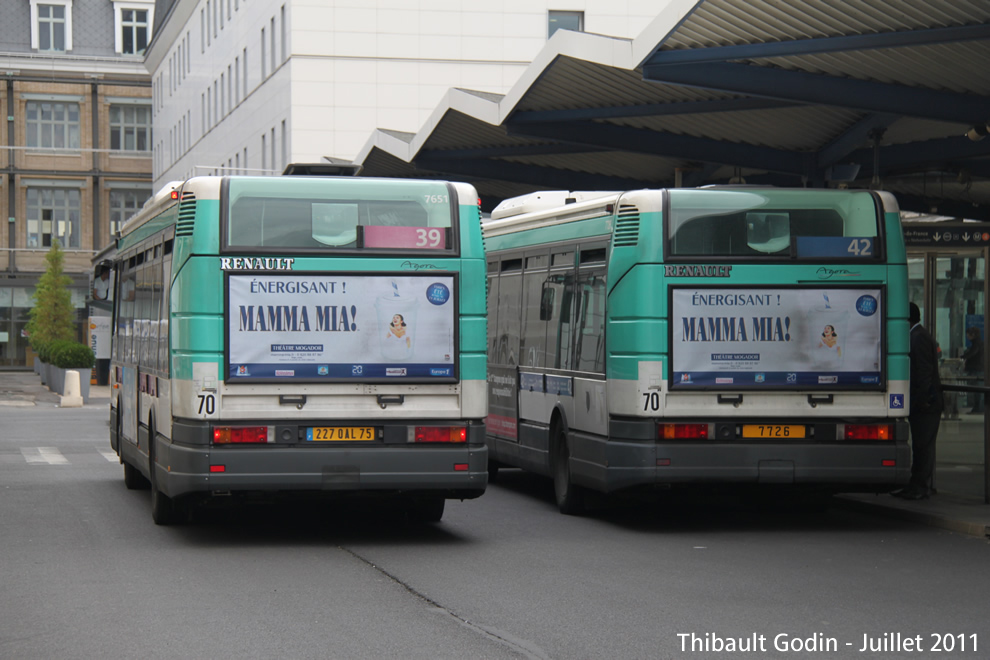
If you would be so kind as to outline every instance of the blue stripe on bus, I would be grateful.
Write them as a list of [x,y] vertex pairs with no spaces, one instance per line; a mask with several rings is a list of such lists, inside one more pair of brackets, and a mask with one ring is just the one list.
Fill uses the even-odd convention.
[[313,379],[329,378],[338,379],[396,378],[409,377],[421,378],[425,377],[450,378],[456,375],[455,369],[452,365],[420,363],[386,365],[382,364],[299,364],[285,365],[266,363],[248,363],[246,364],[231,364],[228,374],[229,381],[256,379],[260,378]]
[[876,372],[738,372],[729,371],[719,372],[692,372],[674,371],[671,383],[672,388],[724,387],[743,386],[757,389],[764,387],[778,389],[783,386],[796,388],[830,386],[858,386],[880,386],[880,375]]

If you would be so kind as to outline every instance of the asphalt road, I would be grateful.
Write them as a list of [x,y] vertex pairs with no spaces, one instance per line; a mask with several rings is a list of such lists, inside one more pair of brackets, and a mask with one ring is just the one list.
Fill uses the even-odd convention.
[[[0,658],[520,658],[901,657],[990,657],[990,619],[987,615],[990,547],[986,540],[839,508],[816,515],[730,497],[665,497],[608,503],[585,518],[557,514],[549,482],[517,470],[504,471],[482,499],[449,503],[441,524],[411,525],[389,505],[295,503],[211,511],[189,526],[158,527],[151,521],[148,491],[126,491],[121,468],[109,448],[105,406],[64,409],[41,405],[0,408]],[[953,650],[934,652],[936,641]]]

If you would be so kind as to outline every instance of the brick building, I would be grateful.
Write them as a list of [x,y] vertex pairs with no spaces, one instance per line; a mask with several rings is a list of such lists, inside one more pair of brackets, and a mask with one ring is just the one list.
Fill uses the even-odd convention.
[[34,289],[45,268],[45,254],[55,238],[65,250],[65,270],[72,280],[72,300],[78,311],[80,341],[84,338],[92,256],[108,245],[122,222],[140,207],[152,192],[152,123],[151,80],[143,64],[144,51],[153,33],[154,0],[4,0],[0,25],[0,104],[6,118],[5,130],[0,131],[0,219],[6,218],[0,242],[0,368],[18,368],[30,364],[32,356],[23,333]]

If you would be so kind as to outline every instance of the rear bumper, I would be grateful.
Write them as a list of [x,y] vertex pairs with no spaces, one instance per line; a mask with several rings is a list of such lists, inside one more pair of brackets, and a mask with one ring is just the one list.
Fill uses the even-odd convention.
[[571,439],[575,448],[571,457],[571,467],[575,482],[607,492],[648,485],[695,484],[801,484],[839,492],[883,492],[905,485],[910,477],[911,455],[906,422],[898,421],[895,425],[894,439],[887,441],[839,441],[833,436],[826,439],[783,442],[734,439],[725,441],[710,440],[682,441],[656,440],[656,429],[650,425],[625,425],[620,429],[636,431],[614,436],[610,439],[573,433]]
[[830,488],[845,492],[887,490],[906,484],[910,476],[911,454],[907,443],[822,445],[726,444],[658,444],[647,446],[636,443],[610,442],[607,449],[609,460],[603,478],[606,492],[644,484],[725,483],[807,484]]
[[487,447],[473,436],[483,439],[483,427],[478,424],[476,433],[469,426],[469,442],[454,444],[421,444],[417,445],[377,444],[371,445],[312,443],[278,446],[216,446],[200,441],[198,430],[183,443],[178,437],[169,439],[159,436],[156,448],[160,488],[171,498],[193,493],[214,494],[244,492],[276,493],[282,491],[429,491],[449,498],[468,499],[480,496],[487,487]]

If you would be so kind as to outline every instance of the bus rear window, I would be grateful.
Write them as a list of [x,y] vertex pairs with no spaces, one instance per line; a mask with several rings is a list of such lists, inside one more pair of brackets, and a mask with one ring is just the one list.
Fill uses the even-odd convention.
[[744,191],[743,190],[670,190],[670,211],[667,226],[667,238],[670,257],[772,258],[829,260],[836,259],[874,259],[880,257],[878,208],[872,195],[868,192],[826,191],[814,195],[808,190],[793,191],[776,189]]
[[354,249],[447,250],[453,247],[451,232],[452,206],[448,186],[440,182],[278,177],[230,178],[227,192],[226,246],[231,249],[248,248],[277,250]]

